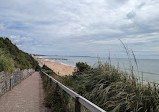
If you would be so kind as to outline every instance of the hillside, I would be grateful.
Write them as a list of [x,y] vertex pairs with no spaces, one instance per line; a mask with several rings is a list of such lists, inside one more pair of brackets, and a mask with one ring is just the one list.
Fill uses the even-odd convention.
[[35,61],[31,55],[22,51],[7,38],[0,37],[0,71],[4,71],[8,73],[13,72],[15,69],[16,68],[24,69],[33,68],[35,69],[38,65],[37,61]]
[[[99,61],[97,65],[97,66],[92,67],[82,62],[76,63],[77,71],[74,72],[72,76],[60,76],[56,75],[53,71],[45,66],[42,67],[42,70],[56,79],[71,89],[84,97],[108,112],[159,112],[159,88],[158,84],[152,83],[147,83],[147,84],[143,82],[143,78],[142,80],[135,78],[133,70],[131,74],[129,74],[120,70],[119,68],[115,68],[108,60],[105,64],[103,64]],[[42,73],[42,76],[43,82],[45,89],[46,93],[45,104],[48,107],[52,109],[52,111],[64,112],[63,108],[69,112],[73,112],[74,107],[74,103],[71,98],[67,93],[61,91],[57,91],[56,87],[54,84],[51,89],[49,82],[44,76]],[[82,108],[82,112],[89,112],[86,108]],[[61,102],[66,102],[68,103],[63,103]]]

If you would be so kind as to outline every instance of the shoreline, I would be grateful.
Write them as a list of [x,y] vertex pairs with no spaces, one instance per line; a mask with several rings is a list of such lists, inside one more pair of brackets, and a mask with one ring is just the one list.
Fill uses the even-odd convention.
[[52,60],[41,58],[40,59],[51,62],[56,63],[62,65],[69,66],[75,68],[77,66],[66,64],[61,62],[57,62]]
[[58,75],[60,76],[73,75],[71,74],[75,71],[75,67],[74,67],[70,65],[63,64],[56,62],[54,62],[48,59],[44,59],[39,56],[34,56],[34,57],[40,64],[44,65],[44,64],[52,70]]

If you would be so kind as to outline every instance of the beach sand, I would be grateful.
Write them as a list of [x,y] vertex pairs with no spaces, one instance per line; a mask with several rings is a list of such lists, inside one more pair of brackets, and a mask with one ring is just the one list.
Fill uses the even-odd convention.
[[76,68],[68,65],[63,65],[56,62],[52,62],[48,60],[39,58],[38,56],[34,56],[34,57],[37,61],[43,65],[44,64],[51,69],[58,75],[63,76],[68,75],[72,75],[73,71],[74,72],[75,69]]

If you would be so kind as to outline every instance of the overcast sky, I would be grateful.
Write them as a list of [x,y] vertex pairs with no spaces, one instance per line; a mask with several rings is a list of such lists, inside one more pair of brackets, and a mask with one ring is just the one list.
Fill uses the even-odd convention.
[[0,36],[8,37],[21,49],[29,53],[47,54],[58,55],[80,55],[99,56],[103,57],[108,55],[109,51],[112,57],[126,57],[125,52],[119,40],[120,39],[131,49],[135,52],[137,58],[159,58],[159,0],[0,0]]

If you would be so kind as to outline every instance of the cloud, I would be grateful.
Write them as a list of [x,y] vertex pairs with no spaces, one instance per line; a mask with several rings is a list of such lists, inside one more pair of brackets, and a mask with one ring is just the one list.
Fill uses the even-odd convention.
[[5,30],[5,26],[2,24],[0,24],[0,31],[4,31]]
[[[61,54],[63,55],[67,54],[72,55],[72,54],[83,55],[95,55],[97,54],[102,56],[105,55],[106,50],[111,49],[113,53],[118,50],[120,52],[123,50],[118,48],[118,46],[122,48],[118,39],[120,39],[133,49],[136,50],[140,49],[141,52],[146,50],[150,51],[155,48],[159,43],[158,37],[159,31],[159,12],[158,14],[159,0],[140,0],[142,1],[134,0],[81,0],[41,0],[42,1],[32,0],[23,1],[17,0],[12,1],[10,0],[6,0],[4,1],[0,0],[0,35],[10,37],[12,41],[18,45],[21,49],[31,53],[57,54]],[[152,55],[159,55],[159,53],[153,50]],[[159,49],[154,49],[157,51]]]
[[138,6],[137,4],[137,8],[140,9],[143,7],[145,7],[143,6],[147,4],[144,2],[140,2]]
[[24,37],[12,35],[10,36],[9,37],[13,43],[19,46],[25,45],[26,44],[30,42],[30,41],[33,42],[33,40],[29,37]]
[[127,18],[130,19],[134,18],[136,14],[134,11],[130,11],[127,15]]

